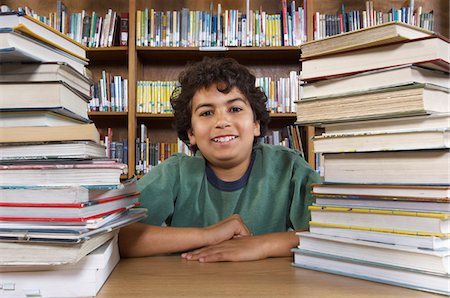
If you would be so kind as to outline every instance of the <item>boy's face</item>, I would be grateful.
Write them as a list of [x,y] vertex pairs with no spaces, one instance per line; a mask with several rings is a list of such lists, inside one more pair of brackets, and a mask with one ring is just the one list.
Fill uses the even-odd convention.
[[227,94],[219,92],[215,84],[210,87],[197,91],[194,96],[192,102],[192,108],[191,127],[188,131],[189,140],[192,145],[197,145],[202,154],[214,168],[226,169],[242,165],[246,168],[250,161],[254,138],[260,135],[260,128],[259,121],[254,121],[253,111],[246,97],[235,87]]

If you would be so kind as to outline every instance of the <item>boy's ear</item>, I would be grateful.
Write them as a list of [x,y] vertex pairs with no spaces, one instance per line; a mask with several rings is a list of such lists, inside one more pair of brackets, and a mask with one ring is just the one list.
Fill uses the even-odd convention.
[[191,128],[187,130],[187,134],[189,139],[190,145],[195,145],[196,143],[196,141],[194,133],[192,129],[193,128]]
[[254,135],[255,137],[259,137],[261,134],[260,125],[260,121],[258,120],[254,122]]

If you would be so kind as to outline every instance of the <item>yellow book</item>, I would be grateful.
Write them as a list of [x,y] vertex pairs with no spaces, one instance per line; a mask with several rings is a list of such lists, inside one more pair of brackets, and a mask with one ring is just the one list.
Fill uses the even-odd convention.
[[385,229],[398,231],[420,233],[429,233],[437,235],[450,233],[450,213],[446,212],[421,212],[409,211],[387,210],[375,209],[343,207],[331,207],[315,205],[309,207],[311,214],[311,220],[316,223],[330,225],[352,226],[356,227],[376,229]]

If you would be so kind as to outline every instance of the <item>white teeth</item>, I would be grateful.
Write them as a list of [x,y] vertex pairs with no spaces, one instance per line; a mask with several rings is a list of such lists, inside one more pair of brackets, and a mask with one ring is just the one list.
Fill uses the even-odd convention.
[[232,140],[236,138],[236,136],[225,136],[227,137],[223,137],[215,138],[213,140],[214,142],[218,142],[218,143],[231,141]]

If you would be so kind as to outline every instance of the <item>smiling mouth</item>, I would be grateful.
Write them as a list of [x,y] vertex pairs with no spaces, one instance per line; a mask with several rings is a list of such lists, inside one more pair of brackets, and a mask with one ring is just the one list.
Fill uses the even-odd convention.
[[223,137],[213,138],[212,141],[216,143],[221,143],[228,142],[237,138],[237,136],[227,136]]

